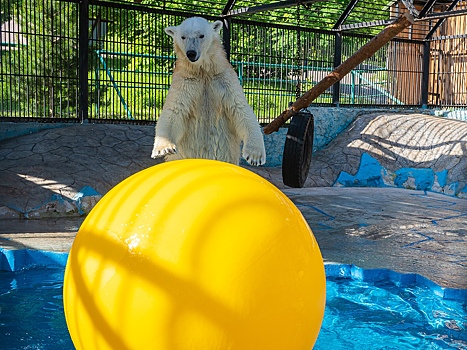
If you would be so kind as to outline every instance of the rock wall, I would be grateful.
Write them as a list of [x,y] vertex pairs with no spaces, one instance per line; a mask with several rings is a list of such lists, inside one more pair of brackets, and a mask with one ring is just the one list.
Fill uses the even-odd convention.
[[419,114],[371,114],[359,117],[334,139],[327,147],[315,152],[306,186],[392,186],[438,192],[465,198],[467,194],[467,122]]

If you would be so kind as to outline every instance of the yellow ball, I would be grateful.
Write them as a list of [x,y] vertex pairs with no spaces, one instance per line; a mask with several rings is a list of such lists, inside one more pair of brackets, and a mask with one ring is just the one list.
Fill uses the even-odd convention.
[[298,209],[282,192],[261,177],[238,166],[211,160],[180,160],[157,165],[133,175],[116,186],[103,197],[82,224],[71,249],[66,268],[64,282],[64,306],[67,325],[76,349],[155,349],[159,350],[198,349],[238,349],[242,350],[301,349],[311,350],[321,327],[325,303],[325,273],[321,254],[312,232]]

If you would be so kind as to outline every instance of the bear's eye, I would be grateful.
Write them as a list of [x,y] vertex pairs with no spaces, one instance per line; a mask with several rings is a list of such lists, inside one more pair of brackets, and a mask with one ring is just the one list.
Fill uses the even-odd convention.
[[204,38],[204,35],[200,34],[202,35],[199,35],[199,38],[202,38],[200,39]]
[[181,39],[184,40],[187,38],[185,36],[181,36]]

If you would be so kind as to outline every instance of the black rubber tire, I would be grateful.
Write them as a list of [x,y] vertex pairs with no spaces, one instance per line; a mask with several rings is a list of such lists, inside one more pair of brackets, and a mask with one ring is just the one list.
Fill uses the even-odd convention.
[[312,114],[307,112],[300,112],[293,116],[289,126],[284,147],[282,166],[282,171],[283,183],[287,186],[295,188],[302,188],[304,185],[307,178],[311,162],[313,146],[314,128],[314,119]]

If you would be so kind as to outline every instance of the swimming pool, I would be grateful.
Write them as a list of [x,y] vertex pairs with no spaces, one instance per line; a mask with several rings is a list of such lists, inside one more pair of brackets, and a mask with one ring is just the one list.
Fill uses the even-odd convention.
[[[377,349],[467,349],[467,299],[464,291],[451,291],[456,300],[449,300],[439,296],[435,289],[417,282],[414,275],[402,275],[386,270],[363,270],[352,265],[326,265],[327,276],[327,298],[325,314],[321,331],[314,349],[320,350]],[[6,350],[29,349],[65,350],[74,348],[66,327],[62,304],[63,266],[53,268],[29,268],[14,272],[0,272],[0,348]]]
[[392,281],[366,282],[351,279],[327,278],[327,297],[325,315],[320,333],[315,348],[320,350],[331,349],[341,350],[348,349],[467,349],[467,305],[459,301],[451,301],[435,296],[428,288],[412,285],[403,287]]

